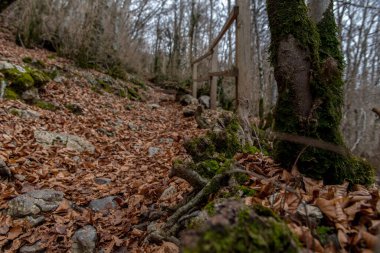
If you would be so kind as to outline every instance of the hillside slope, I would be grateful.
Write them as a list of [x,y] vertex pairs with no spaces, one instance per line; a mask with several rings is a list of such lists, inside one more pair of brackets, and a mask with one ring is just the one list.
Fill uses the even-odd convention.
[[[116,80],[97,71],[78,69],[70,61],[57,57],[50,52],[38,49],[32,50],[24,49],[5,39],[5,34],[0,34],[0,61],[23,66],[29,66],[23,60],[32,64],[38,62],[44,65],[43,69],[57,71],[56,76],[39,92],[40,100],[54,106],[41,109],[39,104],[33,105],[17,100],[4,100],[0,102],[0,159],[9,169],[12,175],[10,179],[0,181],[1,192],[0,199],[0,207],[4,211],[0,216],[0,248],[13,252],[25,245],[32,245],[43,248],[47,246],[48,252],[65,252],[72,247],[72,236],[82,226],[90,224],[96,229],[99,242],[97,247],[109,252],[114,249],[127,247],[137,249],[146,227],[133,228],[135,225],[144,223],[148,212],[157,209],[158,205],[174,205],[189,188],[183,180],[169,180],[167,174],[175,157],[186,155],[182,145],[183,140],[199,133],[194,120],[183,118],[180,105],[174,103],[174,97],[163,93],[158,89],[145,85],[138,90],[145,101],[134,101],[128,98],[108,93],[109,86],[95,86],[102,80],[110,80],[111,87]],[[64,197],[57,202],[58,208],[55,212],[48,212],[43,214],[39,211],[33,214],[35,220],[41,220],[38,225],[33,225],[25,219],[17,219],[5,214],[6,207],[10,207],[9,200],[17,196],[40,189],[55,189]],[[48,134],[61,133],[74,135],[82,139],[85,145],[70,145],[70,141],[54,139],[49,148],[41,143]],[[159,197],[170,185],[175,191],[166,199]],[[14,210],[13,217],[24,217],[28,211],[20,212],[18,205]],[[125,86],[131,87],[137,86],[130,82],[124,83],[119,80]],[[113,196],[100,203],[91,201]]]

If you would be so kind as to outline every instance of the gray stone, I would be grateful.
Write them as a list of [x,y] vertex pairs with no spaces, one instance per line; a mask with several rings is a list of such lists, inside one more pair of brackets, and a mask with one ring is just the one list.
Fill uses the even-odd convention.
[[4,70],[13,69],[14,67],[14,65],[8,62],[4,61],[0,61],[0,70]]
[[177,193],[177,191],[175,187],[173,186],[171,186],[165,190],[160,197],[161,200],[163,200],[167,199],[171,197],[175,194]]
[[90,209],[96,212],[107,212],[111,209],[113,209],[117,208],[118,204],[113,200],[117,197],[115,196],[110,196],[108,197],[102,198],[100,199],[92,200],[89,205]]
[[317,220],[321,220],[323,217],[323,215],[321,211],[317,206],[311,205],[305,203],[301,203],[298,207],[296,213],[305,219],[309,217]]
[[111,183],[112,180],[108,178],[95,178],[95,180],[94,180],[96,184],[101,185],[105,185]]
[[60,144],[68,148],[81,152],[88,151],[86,152],[94,153],[95,151],[95,147],[88,141],[77,136],[64,133],[53,133],[55,132],[41,131],[37,130],[34,132],[34,136],[37,142],[40,144],[47,146],[47,147],[56,144]]
[[3,177],[11,177],[12,174],[9,167],[7,165],[4,160],[0,159],[0,176]]
[[189,94],[182,96],[179,101],[181,105],[185,106],[192,105],[198,105],[198,100],[196,98]]
[[41,115],[41,114],[33,110],[27,109],[28,110],[24,110],[16,108],[12,108],[8,110],[10,113],[16,116],[18,116],[24,119],[39,119]]
[[23,67],[16,65],[14,65],[14,68],[18,70],[17,71],[21,72],[22,73],[26,73],[27,72]]
[[26,219],[30,224],[33,227],[35,227],[40,225],[45,222],[45,217],[43,216],[39,216],[35,218],[31,216],[27,216],[29,217],[26,217]]
[[9,206],[8,213],[10,216],[20,218],[31,215],[36,215],[42,212],[46,212],[54,210],[57,208],[63,199],[63,194],[62,192],[49,189],[43,190],[35,190],[19,196],[9,201],[8,206]]
[[164,143],[171,144],[175,141],[171,138],[161,138],[160,141],[160,143]]
[[184,117],[190,117],[195,116],[195,115],[196,110],[193,109],[195,108],[187,107],[183,109],[183,113]]
[[28,101],[32,101],[39,100],[40,98],[38,91],[38,89],[36,88],[32,88],[23,92],[21,97],[23,98],[21,99]]
[[160,148],[156,147],[150,147],[148,151],[149,155],[149,157],[153,157],[154,156],[160,152]]
[[210,108],[210,97],[208,96],[200,96],[198,100],[200,104],[206,108]]
[[63,76],[56,76],[53,81],[57,83],[64,83],[66,80],[67,79]]
[[149,104],[148,107],[153,110],[156,109],[160,108],[160,105],[156,104]]
[[129,122],[128,125],[129,129],[133,131],[137,131],[138,130],[138,126],[136,126],[133,122]]
[[21,247],[19,251],[21,253],[37,253],[44,252],[46,247],[44,247],[40,241],[39,241],[34,244],[29,246],[27,245]]
[[76,231],[72,238],[73,243],[71,248],[72,252],[73,253],[91,253],[95,252],[97,239],[97,233],[96,229],[92,226],[88,225]]

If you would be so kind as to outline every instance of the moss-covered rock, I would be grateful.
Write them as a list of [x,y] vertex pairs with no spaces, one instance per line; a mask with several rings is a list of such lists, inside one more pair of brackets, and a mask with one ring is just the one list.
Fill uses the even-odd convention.
[[15,100],[20,99],[20,96],[14,91],[10,88],[7,88],[5,89],[4,98],[12,100]]
[[39,100],[35,102],[34,105],[42,109],[51,111],[55,111],[59,109],[58,107],[51,103],[46,101],[40,100]]
[[297,241],[290,231],[285,223],[273,217],[260,215],[251,208],[244,205],[236,201],[227,201],[220,204],[213,205],[211,209],[214,216],[199,229],[188,233],[184,232],[183,239],[185,243],[184,252],[193,253],[211,252],[215,253],[240,252],[261,252],[265,253],[274,252],[298,252],[298,245]]

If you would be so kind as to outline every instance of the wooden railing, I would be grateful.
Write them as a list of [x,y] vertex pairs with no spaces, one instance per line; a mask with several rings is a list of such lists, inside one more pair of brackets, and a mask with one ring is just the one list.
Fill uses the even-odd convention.
[[[192,96],[197,97],[198,82],[210,81],[210,108],[214,110],[216,109],[217,101],[217,78],[223,76],[236,77],[236,86],[238,86],[238,80],[239,66],[235,67],[231,69],[222,71],[218,71],[218,54],[217,47],[222,38],[235,22],[236,26],[236,30],[238,34],[237,22],[239,14],[239,6],[234,6],[227,20],[219,33],[215,39],[211,43],[208,50],[201,56],[196,59],[192,62],[193,76]],[[211,69],[206,76],[198,77],[198,69],[199,63],[210,56],[211,56]],[[235,101],[238,101],[237,97]]]

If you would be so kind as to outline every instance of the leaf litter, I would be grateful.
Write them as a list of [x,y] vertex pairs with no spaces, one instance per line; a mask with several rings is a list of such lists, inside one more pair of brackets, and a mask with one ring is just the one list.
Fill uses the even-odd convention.
[[[184,180],[174,178],[169,180],[168,175],[173,159],[187,157],[182,145],[184,140],[203,133],[192,119],[182,117],[182,108],[174,102],[174,98],[155,88],[149,87],[146,96],[146,101],[138,102],[108,94],[102,95],[94,92],[85,77],[88,73],[98,75],[97,71],[74,68],[71,61],[57,57],[51,57],[51,53],[43,50],[18,48],[1,32],[0,41],[0,56],[15,64],[22,64],[22,57],[29,57],[41,60],[48,66],[66,71],[69,78],[63,83],[50,82],[42,95],[43,100],[52,102],[62,109],[53,112],[44,110],[16,101],[0,101],[0,157],[10,166],[14,179],[0,181],[0,247],[6,252],[15,252],[23,246],[36,244],[50,252],[68,252],[72,243],[71,239],[76,230],[90,224],[96,228],[98,237],[97,247],[107,252],[173,252],[179,252],[178,246],[168,242],[158,245],[143,242],[146,235],[146,226],[141,226],[147,214],[161,207],[174,207],[192,190]],[[304,177],[295,169],[289,172],[278,167],[271,158],[258,154],[238,154],[235,158],[242,167],[253,173],[246,185],[258,193],[252,196],[243,199],[247,205],[260,204],[271,208],[283,218],[305,248],[317,252],[371,252],[378,242],[376,235],[380,227],[380,195],[377,186],[366,188],[357,184],[350,188],[348,184],[325,186],[322,182]],[[54,212],[43,213],[44,219],[42,224],[34,226],[26,219],[12,219],[6,212],[8,200],[36,189],[55,189],[63,192],[65,199]],[[82,153],[57,145],[47,148],[35,143],[34,130],[43,130],[68,133],[79,136],[91,142],[96,150],[94,154]],[[108,196],[116,196],[117,209],[110,209],[108,214],[91,211],[88,207],[89,201]],[[308,217],[303,219],[296,211],[307,205],[317,206],[324,215],[321,222]],[[10,108],[31,109],[41,114],[38,119],[20,118],[9,113]],[[64,104],[73,103],[83,108],[83,115],[74,115],[64,108]],[[161,194],[170,187],[177,189],[168,197],[160,199]],[[96,184],[96,178],[107,178],[111,181],[106,184]],[[149,156],[150,147],[159,148],[156,154]],[[161,104],[161,107],[152,109],[148,104]],[[165,214],[157,224],[165,221]],[[324,234],[320,231],[330,231]]]

